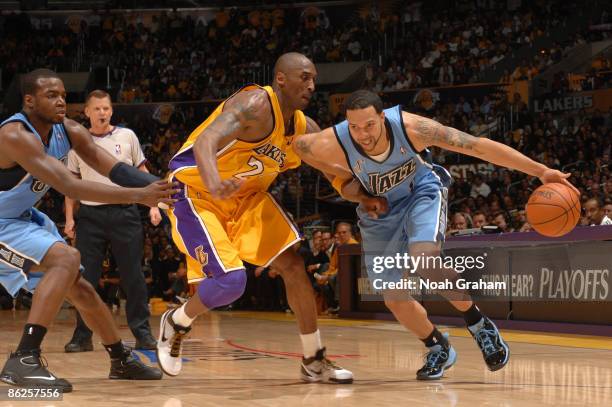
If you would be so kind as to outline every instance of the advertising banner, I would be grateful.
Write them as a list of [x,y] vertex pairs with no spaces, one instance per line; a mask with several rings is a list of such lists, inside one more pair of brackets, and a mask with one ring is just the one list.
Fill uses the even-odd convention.
[[537,113],[542,112],[559,112],[584,109],[588,111],[596,110],[607,111],[612,107],[612,89],[602,89],[593,91],[577,92],[560,95],[551,95],[541,98],[533,99],[531,106],[533,111]]
[[[459,300],[461,293],[467,293],[493,317],[527,320],[604,324],[612,324],[612,241],[581,241],[553,243],[530,240],[526,237],[524,241],[513,240],[506,245],[500,240],[475,240],[470,243],[465,239],[459,245],[453,244],[440,255],[442,267],[429,266],[430,273],[414,272],[416,259],[411,257],[407,263],[396,262],[408,256],[401,253],[395,256],[386,253],[378,259],[368,260],[371,270],[368,274],[363,261],[369,254],[362,255],[359,245],[346,255],[352,258],[343,264],[352,265],[350,286],[354,287],[353,298],[343,304],[352,304],[352,310],[360,312],[387,312],[382,295],[400,295],[422,302],[431,315],[446,316],[457,316],[457,312],[448,305],[447,299]],[[402,279],[387,272],[407,265]],[[454,277],[442,270],[451,267],[458,271]]]

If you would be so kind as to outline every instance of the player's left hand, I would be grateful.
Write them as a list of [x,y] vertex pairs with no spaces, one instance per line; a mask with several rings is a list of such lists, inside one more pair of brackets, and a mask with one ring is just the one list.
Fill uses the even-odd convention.
[[374,219],[378,219],[378,215],[385,214],[388,210],[388,203],[385,197],[366,197],[361,200],[360,205],[362,209],[368,213],[368,216]]
[[153,226],[158,226],[160,223],[162,219],[161,214],[159,208],[155,207],[151,207],[149,212],[150,220],[150,221]]
[[564,173],[560,171],[548,168],[550,169],[545,170],[543,174],[539,178],[543,184],[552,183],[560,183],[565,185],[572,189],[576,193],[579,198],[580,194],[579,190],[575,187],[567,180],[571,175],[571,173]]

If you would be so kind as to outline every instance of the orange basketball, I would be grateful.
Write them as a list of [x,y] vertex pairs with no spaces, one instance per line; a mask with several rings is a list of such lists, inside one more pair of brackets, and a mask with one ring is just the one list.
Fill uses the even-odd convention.
[[545,236],[556,237],[562,236],[572,231],[579,221],[581,207],[578,195],[566,185],[559,183],[550,183],[541,186],[532,193],[526,206],[527,219],[531,226],[539,233]]

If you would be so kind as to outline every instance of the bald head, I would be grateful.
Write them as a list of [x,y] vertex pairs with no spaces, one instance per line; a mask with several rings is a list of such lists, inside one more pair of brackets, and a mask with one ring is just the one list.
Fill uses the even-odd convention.
[[280,72],[287,74],[291,71],[297,69],[308,66],[314,66],[311,60],[304,55],[300,53],[294,52],[287,52],[289,53],[282,54],[277,60],[274,67],[274,77]]
[[282,95],[279,99],[283,109],[290,110],[303,110],[307,107],[315,88],[316,69],[312,61],[304,55],[296,52],[290,52],[282,55],[278,58],[274,67],[274,76],[273,87],[276,92]]

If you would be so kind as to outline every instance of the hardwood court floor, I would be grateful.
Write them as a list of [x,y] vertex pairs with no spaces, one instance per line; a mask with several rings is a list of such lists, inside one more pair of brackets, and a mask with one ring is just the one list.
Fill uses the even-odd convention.
[[[47,335],[43,352],[53,372],[72,381],[75,390],[61,401],[33,402],[0,402],[0,406],[152,406],[176,407],[183,406],[412,406],[537,406],[541,405],[612,406],[612,342],[610,338],[503,331],[512,351],[509,366],[495,374],[488,371],[474,342],[463,328],[446,328],[458,353],[457,363],[441,381],[421,382],[415,380],[415,372],[422,364],[423,345],[395,323],[330,319],[320,319],[321,331],[330,355],[340,364],[354,372],[356,380],[352,385],[305,384],[299,381],[299,353],[301,348],[293,316],[276,313],[216,312],[198,320],[185,349],[186,361],[180,376],[152,382],[113,381],[106,379],[109,365],[107,356],[95,336],[94,353],[63,354],[63,346],[72,334],[72,310],[63,310]],[[2,311],[0,317],[0,353],[6,355],[17,343],[27,313]],[[127,343],[133,342],[123,316],[116,316]],[[144,351],[137,354],[147,362],[155,362],[155,352]],[[159,315],[152,318],[154,333],[158,331]],[[4,392],[9,387],[0,382],[0,390]]]

